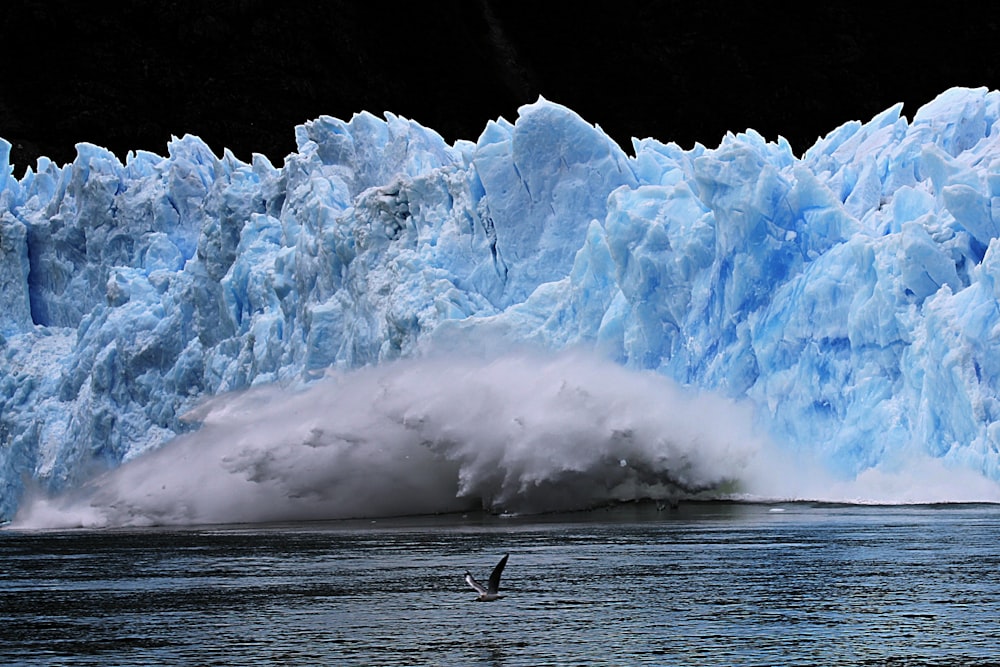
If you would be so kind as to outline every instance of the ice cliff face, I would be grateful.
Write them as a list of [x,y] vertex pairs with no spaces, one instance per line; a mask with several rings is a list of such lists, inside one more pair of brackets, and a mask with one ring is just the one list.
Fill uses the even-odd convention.
[[219,159],[196,137],[174,140],[166,156],[131,154],[124,165],[102,148],[81,143],[76,161],[61,167],[43,159],[19,181],[0,166],[0,511],[9,519],[29,477],[54,490],[71,486],[98,464],[115,466],[191,428],[179,418],[207,395],[269,382],[306,380],[330,367],[355,368],[457,345],[593,349],[627,367],[654,370],[686,385],[752,401],[770,438],[791,450],[812,450],[845,477],[923,454],[1000,479],[1000,92],[952,88],[907,120],[896,106],[867,123],[845,123],[797,159],[785,142],[769,143],[754,132],[726,136],[717,149],[686,149],[649,139],[634,142],[632,157],[569,109],[544,101],[523,107],[516,122],[491,122],[477,141],[448,145],[434,132],[400,117],[360,114],[347,123],[325,116],[295,129],[298,148],[278,170],[260,155],[245,165],[228,153]]

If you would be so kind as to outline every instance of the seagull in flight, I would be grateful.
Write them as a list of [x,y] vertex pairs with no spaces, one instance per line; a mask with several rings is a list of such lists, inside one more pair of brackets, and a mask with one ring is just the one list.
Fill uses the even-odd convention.
[[474,578],[470,572],[466,571],[465,576],[465,580],[468,585],[479,593],[475,601],[494,601],[504,596],[498,594],[501,575],[504,568],[508,560],[509,554],[505,554],[493,570],[489,578],[486,588]]

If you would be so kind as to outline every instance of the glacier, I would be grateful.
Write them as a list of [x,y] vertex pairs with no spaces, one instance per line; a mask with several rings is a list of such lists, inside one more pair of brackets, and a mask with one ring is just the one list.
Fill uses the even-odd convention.
[[[869,121],[842,124],[798,157],[785,140],[769,141],[752,130],[724,136],[717,149],[633,139],[632,155],[567,107],[542,99],[521,108],[516,121],[490,121],[477,141],[446,142],[432,130],[393,114],[358,113],[348,122],[324,116],[295,128],[297,148],[279,169],[260,154],[246,164],[190,135],[169,142],[166,156],[134,151],[123,162],[98,145],[78,144],[76,161],[60,166],[43,157],[18,180],[9,164],[9,143],[0,142],[0,519],[12,520],[27,498],[39,516],[71,502],[90,509],[89,523],[212,521],[351,516],[461,510],[474,505],[500,511],[572,509],[606,501],[712,492],[755,496],[865,500],[847,485],[918,467],[927,474],[893,490],[891,500],[1000,501],[1000,91],[953,87],[906,118],[897,104]],[[808,467],[823,477],[822,490],[793,488]],[[954,474],[957,485],[923,496],[935,476]]]

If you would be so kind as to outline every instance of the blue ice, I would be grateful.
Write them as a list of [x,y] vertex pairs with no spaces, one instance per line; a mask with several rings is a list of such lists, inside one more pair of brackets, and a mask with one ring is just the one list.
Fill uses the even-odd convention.
[[306,383],[323,373],[379,365],[456,346],[590,351],[635,371],[652,371],[696,392],[710,392],[752,404],[758,425],[784,452],[808,453],[844,479],[925,457],[1000,480],[1000,92],[955,87],[906,118],[898,104],[865,123],[849,121],[797,157],[785,140],[769,141],[752,130],[724,136],[716,149],[634,139],[630,154],[567,107],[544,100],[520,108],[516,121],[490,121],[477,141],[448,144],[435,132],[401,116],[358,114],[348,122],[324,116],[294,129],[298,148],[278,168],[260,154],[245,164],[228,152],[218,157],[197,137],[174,138],[164,156],[131,152],[123,163],[101,147],[80,143],[75,161],[62,167],[43,158],[19,180],[8,166],[9,143],[0,143],[0,516],[13,517],[28,480],[52,492],[73,487],[94,472],[141,456],[193,427],[181,417],[209,396],[257,385]]

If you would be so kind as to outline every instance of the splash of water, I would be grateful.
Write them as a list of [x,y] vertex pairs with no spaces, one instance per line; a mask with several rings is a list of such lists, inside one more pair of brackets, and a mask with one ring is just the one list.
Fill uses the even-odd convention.
[[337,374],[297,389],[267,386],[213,398],[190,415],[202,427],[91,481],[78,491],[60,498],[27,498],[14,524],[23,527],[214,523],[381,516],[460,511],[481,507],[492,511],[531,512],[580,509],[611,502],[647,498],[672,499],[733,485],[760,449],[750,406],[715,396],[688,392],[662,376],[629,370],[606,361],[570,353],[557,355],[513,354],[489,360],[424,358]]
[[577,353],[553,355],[511,354],[490,359],[437,357],[397,362],[329,376],[299,388],[265,386],[211,398],[189,416],[202,427],[92,480],[64,497],[27,497],[12,525],[22,528],[220,523],[375,517],[452,512],[484,508],[491,511],[525,513],[583,509],[614,502],[648,499],[672,501],[689,497],[877,503],[1000,502],[1000,487],[978,475],[921,458],[895,470],[870,470],[853,480],[836,480],[814,462],[794,458],[759,434],[752,405],[682,388],[669,379]]

